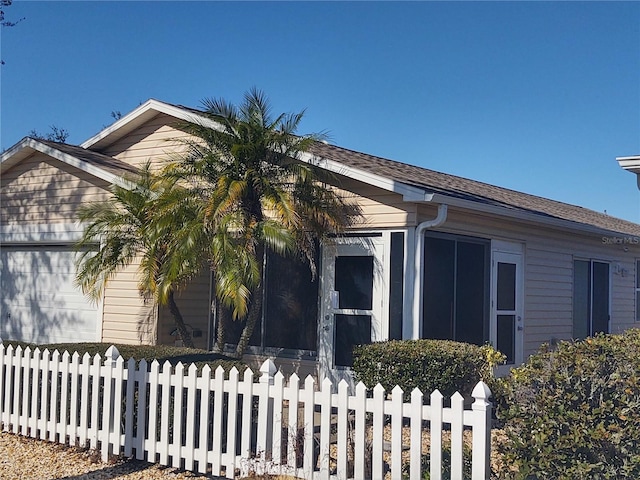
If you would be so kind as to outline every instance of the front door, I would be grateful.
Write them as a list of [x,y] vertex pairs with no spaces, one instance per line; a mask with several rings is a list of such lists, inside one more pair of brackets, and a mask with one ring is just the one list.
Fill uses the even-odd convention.
[[523,312],[523,306],[522,253],[507,253],[495,250],[492,255],[492,310],[490,331],[492,343],[496,349],[506,355],[507,359],[506,365],[498,369],[498,373],[506,373],[510,367],[522,363],[523,359],[523,335],[524,331]]
[[329,377],[335,384],[343,378],[351,382],[352,350],[354,345],[364,344],[383,339],[382,330],[383,307],[387,303],[383,296],[383,237],[360,237],[356,238],[339,238],[323,248],[322,312],[319,324],[318,347],[320,378]]

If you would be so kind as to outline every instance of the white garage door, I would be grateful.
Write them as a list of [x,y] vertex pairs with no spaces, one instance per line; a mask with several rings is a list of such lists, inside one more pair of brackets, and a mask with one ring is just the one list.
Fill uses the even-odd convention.
[[52,343],[98,341],[97,321],[98,317],[96,305],[86,299],[74,285],[74,259],[76,254],[72,248],[67,246],[28,246],[0,246],[0,338],[38,343]]

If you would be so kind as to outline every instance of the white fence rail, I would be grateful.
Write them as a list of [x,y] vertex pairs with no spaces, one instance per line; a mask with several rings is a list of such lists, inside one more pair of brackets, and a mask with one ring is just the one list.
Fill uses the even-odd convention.
[[[474,388],[471,409],[465,411],[463,397],[456,393],[450,400],[451,407],[443,407],[444,398],[437,390],[431,394],[429,405],[423,405],[423,395],[417,389],[412,392],[410,402],[403,402],[403,391],[396,386],[388,396],[380,384],[369,392],[363,384],[358,384],[353,395],[343,380],[336,388],[326,379],[317,389],[314,378],[308,376],[302,385],[295,373],[286,381],[271,361],[264,362],[258,382],[248,368],[241,377],[235,367],[226,376],[221,366],[213,373],[207,365],[199,371],[193,364],[186,368],[180,363],[173,367],[168,363],[124,361],[115,348],[111,346],[104,357],[15,348],[0,344],[0,423],[5,431],[60,443],[77,444],[100,450],[104,460],[111,454],[118,454],[189,470],[232,478],[250,471],[287,474],[306,479],[384,479],[422,479],[424,468],[428,468],[431,480],[444,478],[464,479],[464,430],[469,430],[471,437],[471,480],[489,479],[491,407],[488,388],[482,381]],[[430,438],[429,452],[422,451],[424,435]],[[450,473],[443,477],[444,463],[450,463]],[[428,452],[429,467],[421,461]]]

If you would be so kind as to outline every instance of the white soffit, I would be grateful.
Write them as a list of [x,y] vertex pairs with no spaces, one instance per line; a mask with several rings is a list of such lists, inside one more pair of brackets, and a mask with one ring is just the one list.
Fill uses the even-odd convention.
[[[81,147],[93,150],[100,150],[140,126],[160,113],[168,115],[180,120],[194,123],[218,130],[222,128],[218,123],[185,108],[169,104],[154,99],[150,99],[137,108],[80,145]],[[428,201],[428,197],[423,189],[399,182],[368,172],[347,166],[339,162],[305,153],[298,158],[305,162],[314,164],[334,173],[350,177],[368,184],[403,195],[405,201],[421,202]]]
[[50,157],[86,172],[95,177],[100,178],[111,183],[122,184],[122,179],[116,175],[62,151],[41,142],[35,139],[27,137],[2,154],[0,158],[0,173],[5,171],[14,165],[36,152],[42,153]]
[[411,202],[421,202],[430,201],[430,194],[426,193],[424,189],[399,182],[367,171],[344,165],[345,164],[329,159],[317,156],[304,152],[299,157],[300,160],[317,166],[333,173],[348,177],[376,187],[402,195],[404,201]]
[[80,145],[81,147],[93,150],[99,150],[109,145],[127,134],[161,113],[165,114],[184,121],[195,123],[216,129],[220,129],[219,125],[203,116],[184,108],[169,104],[153,99],[149,99],[138,107]]
[[640,155],[635,156],[616,157],[616,159],[620,166],[624,169],[632,172],[638,174],[640,173]]

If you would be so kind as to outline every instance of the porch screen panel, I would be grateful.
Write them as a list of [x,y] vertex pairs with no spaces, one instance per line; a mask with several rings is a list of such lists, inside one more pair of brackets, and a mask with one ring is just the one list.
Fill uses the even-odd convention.
[[[268,347],[315,351],[317,347],[318,285],[317,277],[313,279],[309,265],[297,258],[283,257],[273,252],[268,252],[265,265],[263,297],[261,312],[249,342],[250,346],[259,348]],[[216,322],[216,329],[219,322],[224,321],[226,342],[232,344],[238,343],[245,321],[232,321],[231,312],[219,305]]]
[[335,366],[349,367],[353,365],[353,346],[367,344],[371,343],[371,315],[357,315],[335,314],[335,331],[334,358]]
[[600,262],[593,262],[593,274],[592,315],[592,334],[599,333],[609,333],[609,264]]
[[498,350],[507,357],[507,364],[511,364],[514,363],[515,351],[515,315],[497,315],[497,342]]
[[390,262],[390,284],[389,307],[389,339],[402,339],[403,306],[404,272],[404,232],[392,232],[391,237]]
[[610,283],[610,272],[608,263],[591,260],[574,260],[573,312],[573,337],[579,339],[602,332],[609,333],[609,321],[610,301],[609,297]]
[[590,313],[591,309],[591,265],[590,261],[574,260],[574,267],[573,316],[573,337],[578,339],[582,338],[586,338],[589,334]]
[[516,306],[516,264],[508,263],[499,262],[497,270],[497,310],[515,310]]
[[438,238],[426,237],[425,242],[424,277],[423,314],[423,337],[434,339],[451,339],[453,335],[453,327],[455,280],[455,243],[449,240]]
[[468,240],[459,237],[451,238],[436,236],[426,236],[424,247],[423,327],[422,338],[454,340],[477,344],[482,344],[488,337],[488,273],[487,242]]
[[636,281],[635,285],[636,289],[635,292],[636,296],[635,300],[636,300],[635,308],[636,318],[636,322],[640,322],[640,260],[636,260]]
[[486,268],[485,263],[485,248],[483,244],[458,242],[457,246],[456,279],[456,307],[455,340],[463,342],[478,344],[483,342],[484,332],[484,312],[486,292],[485,287]]
[[294,258],[286,258],[276,254],[270,254],[267,259],[266,286],[266,292],[263,303],[264,313],[264,346],[291,349],[316,350],[317,336],[318,294],[318,280],[313,278],[310,268],[306,263]]
[[374,256],[340,256],[335,258],[335,290],[339,292],[339,308],[346,308],[364,310],[371,310],[373,302]]

